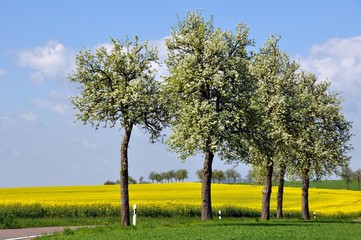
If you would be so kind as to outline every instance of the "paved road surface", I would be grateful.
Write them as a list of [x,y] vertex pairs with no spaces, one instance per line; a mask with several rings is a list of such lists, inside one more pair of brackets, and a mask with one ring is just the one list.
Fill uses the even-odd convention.
[[14,240],[27,239],[31,239],[41,235],[51,234],[57,232],[61,232],[66,228],[75,229],[80,228],[76,226],[74,227],[54,227],[34,228],[13,229],[8,229],[0,230],[0,240],[10,239]]

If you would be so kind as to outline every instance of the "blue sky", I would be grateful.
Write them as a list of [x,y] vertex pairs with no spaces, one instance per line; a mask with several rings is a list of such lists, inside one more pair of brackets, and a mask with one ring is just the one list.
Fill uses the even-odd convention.
[[[65,78],[74,68],[74,57],[82,48],[93,49],[109,42],[109,36],[121,39],[138,35],[141,40],[149,40],[151,44],[159,47],[161,60],[167,56],[162,39],[170,35],[170,27],[177,23],[177,15],[181,20],[187,11],[200,10],[207,20],[213,14],[215,25],[225,30],[234,30],[238,22],[245,22],[250,29],[250,37],[255,39],[256,47],[260,47],[273,32],[282,36],[281,48],[300,63],[305,70],[311,71],[318,75],[320,79],[328,79],[345,100],[343,110],[348,120],[353,121],[353,131],[356,135],[352,141],[354,148],[352,153],[351,168],[355,170],[361,167],[361,139],[360,135],[361,127],[361,31],[359,25],[361,21],[361,0],[337,1],[333,0],[305,1],[258,0],[252,1],[193,1],[189,0],[175,1],[164,0],[144,1],[79,0],[73,1],[55,0],[51,1],[33,0],[1,0],[0,5],[0,165],[0,187],[34,186],[47,185],[82,185],[101,184],[107,180],[117,180],[119,173],[119,150],[122,132],[117,129],[100,129],[96,131],[91,127],[74,122],[74,112],[68,98],[77,93],[76,87]],[[141,176],[147,178],[150,171],[162,172],[172,169],[187,168],[191,180],[196,180],[195,171],[202,168],[203,159],[201,155],[189,159],[185,162],[181,162],[174,153],[169,152],[163,143],[150,144],[146,135],[136,129],[130,144],[130,175],[137,179]],[[216,159],[214,165],[214,169],[226,169],[231,167]],[[249,168],[241,164],[235,168],[245,177]],[[159,69],[162,74],[166,69]]]

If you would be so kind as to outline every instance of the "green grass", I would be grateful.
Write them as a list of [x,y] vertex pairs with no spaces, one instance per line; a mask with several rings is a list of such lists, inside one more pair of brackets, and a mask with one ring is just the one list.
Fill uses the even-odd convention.
[[[310,188],[327,189],[332,189],[347,190],[347,185],[345,181],[343,180],[321,180],[319,181],[310,181]],[[301,188],[302,186],[302,182],[300,181],[286,181],[285,183],[285,187],[292,187]],[[348,190],[360,191],[357,181],[351,181],[349,184],[349,188]],[[277,181],[273,181],[273,186],[275,187],[279,186]],[[247,182],[246,183],[242,183],[240,184],[246,185],[250,184]],[[262,185],[262,183],[261,183],[257,185]]]
[[128,239],[154,239],[158,240],[163,239],[183,239],[205,239],[209,240],[214,239],[246,239],[250,240],[255,239],[260,240],[264,239],[291,240],[324,239],[338,239],[359,240],[361,235],[361,223],[347,220],[332,221],[332,220],[323,221],[317,220],[306,221],[298,220],[281,220],[261,221],[257,219],[229,219],[215,220],[204,223],[197,218],[171,218],[149,219],[139,219],[139,223],[136,227],[102,226],[94,228],[87,228],[74,231],[67,229],[64,233],[39,238],[43,240],[47,239],[51,240],[62,239],[76,239],[80,240],[85,239],[99,240]]
[[[310,184],[310,188],[314,188],[331,189],[347,189],[347,186],[345,181],[343,180],[324,180],[320,181],[311,181]],[[289,181],[285,183],[285,187],[301,187],[302,185],[303,184],[299,181]],[[349,185],[349,190],[358,190],[358,185],[357,181],[351,181]],[[277,186],[277,184],[273,185],[276,186]]]

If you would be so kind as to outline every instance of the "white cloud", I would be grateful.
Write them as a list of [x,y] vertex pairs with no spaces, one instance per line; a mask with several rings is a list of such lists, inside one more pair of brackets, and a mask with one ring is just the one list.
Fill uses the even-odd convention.
[[351,167],[354,168],[357,164],[357,158],[361,153],[361,149],[359,147],[361,143],[361,137],[359,134],[361,127],[361,96],[360,92],[361,86],[361,36],[346,38],[338,38],[330,39],[323,43],[311,47],[309,55],[305,58],[300,58],[301,68],[316,74],[321,81],[326,79],[331,82],[331,88],[339,93],[344,100],[343,107],[343,111],[347,119],[352,122],[353,127],[352,132],[357,134],[350,140],[355,149],[351,153],[353,157],[351,161]]
[[96,144],[88,142],[87,140],[82,140],[81,142],[82,146],[86,149],[93,150],[97,150],[98,148],[98,146]]
[[66,111],[68,107],[67,105],[63,104],[57,104],[53,106],[52,105],[51,110],[57,113],[63,114],[67,112]]
[[157,48],[160,60],[164,61],[166,59],[167,55],[167,48],[165,44],[165,39],[168,37],[165,37],[159,40],[151,40],[148,42],[150,46],[155,46]]
[[11,153],[11,155],[16,156],[20,156],[21,155],[21,151],[19,150],[12,150]]
[[70,70],[74,68],[74,52],[63,45],[56,40],[52,40],[45,43],[43,46],[23,51],[18,54],[18,64],[25,67],[27,67],[36,70],[30,74],[29,78],[32,83],[39,85],[46,79],[62,79],[66,77]]
[[0,130],[4,129],[2,130],[8,129],[12,126],[15,126],[16,124],[16,120],[9,116],[0,116]]
[[2,122],[8,124],[16,124],[16,121],[12,118],[8,116],[1,116],[0,118],[0,122]]
[[61,114],[65,114],[69,108],[69,103],[61,97],[56,95],[55,93],[52,93],[49,98],[50,99],[34,99],[30,101],[31,104],[40,108],[52,111],[53,112]]
[[167,46],[166,48],[165,41],[166,37],[159,40],[153,40],[149,41],[149,45],[152,46],[156,47],[158,51],[159,63],[161,64],[152,64],[152,66],[156,71],[157,69],[157,78],[160,79],[165,76],[169,76],[169,72],[164,61],[166,60],[168,51],[167,50]]
[[0,77],[4,76],[6,73],[4,69],[2,68],[0,68]]
[[358,98],[361,103],[361,97],[359,97],[359,90],[361,86],[361,36],[343,39],[339,38],[330,39],[323,43],[316,45],[311,48],[309,56],[306,58],[301,58],[300,62],[303,69],[314,73],[319,76],[320,80],[329,80],[336,89],[342,93],[342,95],[350,95],[354,98]]
[[83,148],[87,150],[89,150],[94,151],[99,150],[99,146],[97,144],[87,141],[89,140],[81,139],[83,140],[77,139],[73,139],[73,142],[78,145],[78,144]]
[[36,106],[43,108],[49,108],[51,104],[50,104],[49,100],[45,99],[34,99],[30,101],[30,103]]
[[104,47],[106,50],[108,54],[110,54],[113,48],[113,45],[110,43],[100,43],[102,44],[97,44],[92,50],[93,53],[97,51],[96,50],[102,47]]
[[30,112],[26,112],[28,113],[24,113],[20,116],[26,121],[31,122],[37,122],[38,118],[37,117],[34,113]]

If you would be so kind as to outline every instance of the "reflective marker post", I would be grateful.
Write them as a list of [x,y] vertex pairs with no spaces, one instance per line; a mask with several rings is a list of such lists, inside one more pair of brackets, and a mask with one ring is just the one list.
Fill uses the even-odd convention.
[[136,204],[134,204],[133,209],[133,225],[136,226],[136,211],[137,207]]
[[219,219],[221,219],[221,210],[218,211],[219,215]]

